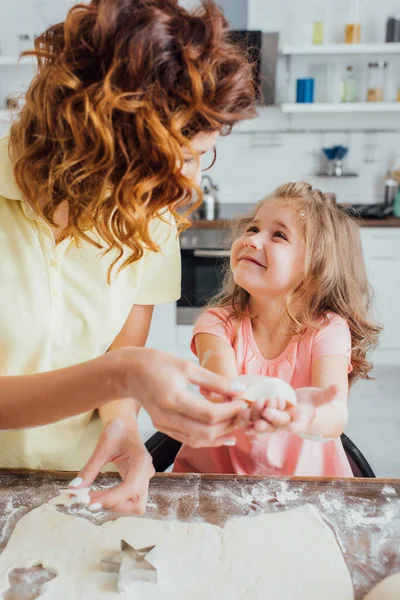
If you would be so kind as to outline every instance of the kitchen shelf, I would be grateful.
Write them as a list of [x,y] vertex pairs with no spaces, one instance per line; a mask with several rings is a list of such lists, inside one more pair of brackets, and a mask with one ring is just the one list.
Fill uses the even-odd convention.
[[393,113],[400,112],[400,102],[366,103],[324,103],[283,103],[281,106],[281,110],[285,113],[309,114],[326,113]]
[[307,45],[291,45],[283,46],[280,51],[280,54],[285,56],[302,55],[361,55],[366,54],[375,55],[379,54],[381,55],[400,54],[400,43],[385,43],[381,44],[337,44]]
[[0,56],[0,66],[34,66],[36,63],[36,57],[24,57],[20,59],[16,56]]

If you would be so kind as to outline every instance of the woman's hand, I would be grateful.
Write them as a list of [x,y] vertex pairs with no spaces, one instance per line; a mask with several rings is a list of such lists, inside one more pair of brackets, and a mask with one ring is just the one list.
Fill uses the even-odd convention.
[[[248,405],[242,400],[232,400],[232,396],[237,396],[244,391],[244,387],[197,365],[160,351],[144,348],[127,348],[109,352],[108,357],[114,355],[117,371],[122,378],[122,383],[117,396],[134,398],[149,414],[155,427],[162,432],[179,441],[194,447],[215,446],[232,442],[235,438],[229,435],[234,430],[236,415]],[[213,392],[225,398],[226,402],[215,404],[203,397],[199,396],[188,390],[189,385],[197,386],[208,393]]]
[[122,478],[122,483],[111,489],[99,492],[91,492],[91,509],[95,510],[103,507],[119,513],[134,514],[143,514],[146,510],[149,482],[155,473],[151,457],[140,438],[136,425],[126,423],[121,419],[116,419],[105,426],[101,434],[93,454],[83,469],[72,483],[77,482],[78,486],[74,485],[70,487],[90,487],[103,467],[108,463],[114,464]]

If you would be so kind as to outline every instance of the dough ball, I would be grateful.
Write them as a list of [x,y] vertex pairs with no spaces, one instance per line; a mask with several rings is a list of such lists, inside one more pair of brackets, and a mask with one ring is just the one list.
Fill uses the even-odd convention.
[[365,596],[364,600],[399,600],[400,596],[400,573],[397,573],[386,578],[382,581],[376,586]]
[[[290,405],[295,406],[297,402],[295,391],[288,383],[278,378],[264,377],[260,377],[259,380],[249,385],[243,396],[244,399],[250,402],[254,402],[258,399],[264,399],[283,398]],[[244,378],[239,380],[245,384]]]

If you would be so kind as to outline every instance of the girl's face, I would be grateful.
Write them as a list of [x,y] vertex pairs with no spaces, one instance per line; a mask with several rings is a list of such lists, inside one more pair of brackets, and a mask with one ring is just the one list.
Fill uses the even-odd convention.
[[[195,156],[189,152],[187,148],[183,148],[184,164],[182,171],[183,175],[193,180],[199,186],[201,182],[201,173],[202,169],[206,169],[213,163],[213,151],[219,132],[216,131],[211,133],[198,133],[191,141],[191,145],[193,149]],[[195,160],[197,156],[198,162]]]
[[305,262],[305,251],[303,234],[292,209],[275,200],[268,200],[261,206],[252,222],[247,225],[245,233],[238,239],[234,243],[231,250],[231,267],[236,283],[254,297],[276,296],[286,293],[300,282],[304,274]]

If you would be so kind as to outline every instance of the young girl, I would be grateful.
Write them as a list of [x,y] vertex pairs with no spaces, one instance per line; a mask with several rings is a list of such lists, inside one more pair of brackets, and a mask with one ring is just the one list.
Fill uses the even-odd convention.
[[230,378],[240,375],[261,375],[281,378],[296,390],[297,406],[291,409],[283,398],[270,398],[266,401],[259,401],[241,414],[234,442],[219,448],[194,449],[184,445],[177,457],[174,468],[175,472],[202,472],[268,475],[331,476],[351,476],[352,472],[339,438],[347,423],[347,404],[349,385],[360,377],[367,378],[372,366],[367,360],[367,352],[376,345],[380,328],[369,320],[370,294],[357,224],[337,206],[334,195],[324,194],[306,182],[284,184],[260,203],[252,217],[239,222],[240,235],[232,245],[229,270],[223,288],[196,323],[191,347],[201,363],[211,370]]

